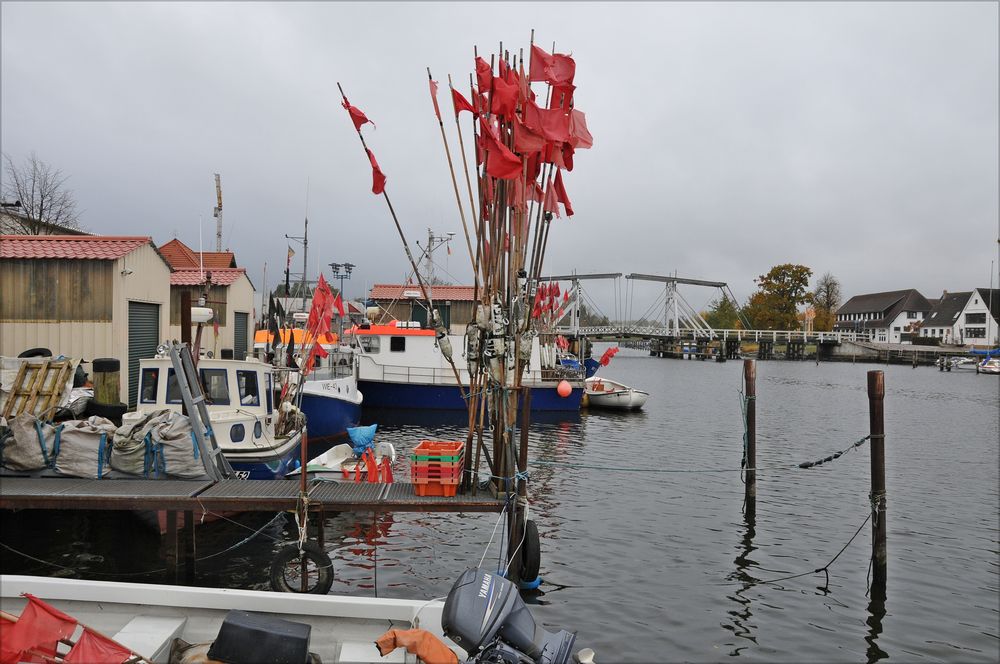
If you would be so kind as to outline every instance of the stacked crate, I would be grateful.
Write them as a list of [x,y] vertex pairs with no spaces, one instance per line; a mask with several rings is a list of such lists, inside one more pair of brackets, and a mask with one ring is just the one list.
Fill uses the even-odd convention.
[[424,440],[414,449],[411,459],[411,478],[417,496],[455,496],[458,486],[461,482],[464,465],[464,443],[460,441],[430,441]]

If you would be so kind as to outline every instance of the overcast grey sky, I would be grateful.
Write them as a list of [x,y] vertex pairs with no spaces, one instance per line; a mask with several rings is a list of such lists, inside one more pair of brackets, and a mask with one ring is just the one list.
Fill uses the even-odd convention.
[[[527,48],[532,27],[538,43],[575,56],[578,108],[586,112],[595,148],[577,153],[576,168],[564,178],[577,215],[554,223],[545,272],[642,272],[727,281],[741,301],[754,290],[753,278],[779,263],[800,263],[840,278],[845,294],[916,287],[927,296],[988,285],[998,239],[998,5],[994,3],[554,3],[550,4],[410,3],[165,3],[2,3],[2,150],[18,161],[32,151],[69,176],[89,231],[107,234],[150,234],[160,244],[175,236],[197,249],[200,216],[205,249],[214,248],[214,172],[222,173],[227,241],[260,290],[265,260],[272,287],[286,255],[284,233],[300,236],[309,181],[310,264],[351,261],[359,266],[344,290],[353,298],[374,282],[400,281],[409,269],[383,200],[370,194],[371,173],[336,91],[337,81],[378,126],[365,134],[389,179],[387,188],[411,243],[434,231],[462,233],[437,125],[428,97],[425,67],[429,66],[445,92],[449,72],[467,90],[473,49]],[[439,251],[438,272],[467,283],[471,275],[462,242],[448,258]],[[611,298],[594,285],[598,301],[611,312]]]

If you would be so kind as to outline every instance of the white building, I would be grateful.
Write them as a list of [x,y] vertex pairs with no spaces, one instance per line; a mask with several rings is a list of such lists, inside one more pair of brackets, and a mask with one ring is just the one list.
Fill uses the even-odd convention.
[[914,289],[902,290],[854,296],[837,310],[834,331],[852,331],[866,333],[871,341],[893,343],[909,343],[911,336],[923,321],[932,308],[927,299]]
[[956,323],[958,342],[968,346],[986,346],[995,347],[1000,346],[1000,300],[1000,289],[976,288],[971,294]]

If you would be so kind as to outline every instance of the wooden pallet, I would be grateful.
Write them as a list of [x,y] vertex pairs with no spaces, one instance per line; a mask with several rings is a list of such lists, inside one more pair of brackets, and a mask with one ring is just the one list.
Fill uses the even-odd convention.
[[3,418],[9,418],[25,413],[29,413],[36,416],[50,416],[61,400],[66,382],[75,369],[72,358],[36,362],[30,361],[22,364],[16,376],[2,413]]

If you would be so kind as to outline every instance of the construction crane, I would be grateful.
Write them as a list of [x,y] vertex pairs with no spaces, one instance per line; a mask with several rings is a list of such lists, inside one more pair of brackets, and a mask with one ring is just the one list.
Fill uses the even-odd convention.
[[223,220],[222,207],[223,209],[221,182],[220,174],[216,173],[214,174],[217,199],[217,205],[214,209],[213,214],[216,220],[216,252],[222,252],[222,238]]

